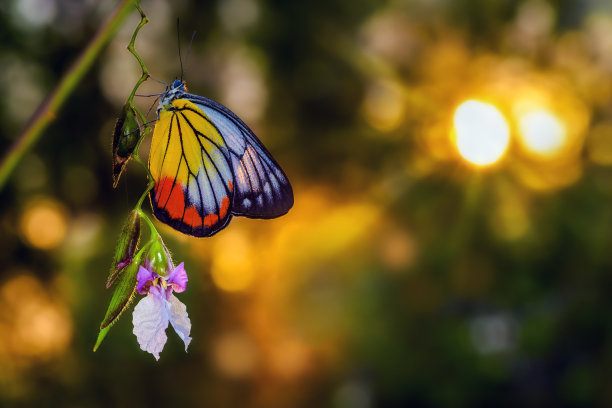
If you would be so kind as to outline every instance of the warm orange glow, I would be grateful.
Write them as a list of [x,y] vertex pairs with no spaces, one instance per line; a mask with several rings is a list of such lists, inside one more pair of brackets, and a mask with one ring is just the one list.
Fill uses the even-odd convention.
[[220,289],[231,292],[246,290],[252,283],[255,274],[254,267],[255,263],[252,254],[252,245],[248,238],[242,230],[233,229],[224,232],[215,243],[215,248],[211,271],[212,277],[214,282]]
[[564,123],[558,118],[550,112],[544,109],[537,109],[525,113],[518,118],[519,130],[519,135],[524,146],[530,151],[539,155],[546,156],[552,156],[559,152],[565,144],[567,140],[567,132]]
[[384,232],[380,242],[380,256],[383,263],[392,270],[400,270],[406,268],[412,264],[416,255],[416,245],[414,237],[407,232],[399,229],[391,228]]
[[67,228],[67,215],[62,205],[54,200],[48,199],[41,199],[33,202],[27,206],[21,218],[20,226],[22,234],[27,243],[34,247],[41,249],[51,249],[55,248],[61,244],[65,237]]
[[54,299],[45,289],[39,280],[30,275],[20,274],[9,280],[0,288],[0,300],[6,312],[0,319],[0,326],[7,328],[2,337],[0,345],[3,349],[14,356],[33,359],[43,360],[62,352],[68,347],[72,334],[72,324],[66,307]]
[[257,354],[256,346],[254,340],[245,333],[239,332],[232,332],[223,334],[217,338],[213,344],[213,360],[218,370],[223,374],[232,378],[242,378],[250,376],[253,372],[256,366]]
[[283,339],[274,344],[270,348],[269,364],[276,374],[286,379],[296,378],[305,372],[309,367],[311,360],[310,350],[305,344],[299,341],[290,339]]
[[493,105],[475,100],[468,100],[460,105],[455,112],[454,119],[454,130],[456,137],[456,145],[462,157],[472,163],[482,166],[493,164],[502,157],[508,146],[510,133],[509,126],[501,112]]
[[586,105],[571,89],[563,78],[551,75],[547,76],[534,75],[529,84],[516,85],[513,89],[515,96],[511,107],[516,126],[519,145],[527,155],[526,160],[517,160],[514,164],[512,171],[521,183],[533,190],[542,191],[550,191],[566,187],[579,180],[583,173],[584,144],[590,119],[590,114]]

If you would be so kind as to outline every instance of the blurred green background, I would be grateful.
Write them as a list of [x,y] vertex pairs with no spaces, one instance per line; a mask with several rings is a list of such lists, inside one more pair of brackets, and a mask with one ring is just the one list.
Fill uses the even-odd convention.
[[[186,238],[164,226],[159,227],[177,262],[184,260],[191,281],[181,298],[193,320],[192,341],[187,354],[173,331],[159,362],[139,348],[132,331],[131,310],[115,325],[96,354],[91,351],[111,294],[104,286],[120,227],[146,184],[143,170],[131,163],[115,191],[111,179],[111,134],[116,116],[140,74],[136,61],[125,49],[139,17],[134,12],[41,139],[21,163],[0,195],[0,406],[125,407],[148,406],[257,407],[369,407],[612,406],[612,390],[612,176],[612,3],[606,0],[326,0],[300,1],[266,0],[171,1],[143,0],[142,7],[150,19],[135,44],[154,78],[167,83],[180,75],[175,19],[180,19],[186,81],[190,91],[223,102],[251,127],[284,168],[294,186],[295,206],[286,216],[270,221],[237,218],[214,238]],[[34,111],[114,8],[116,1],[7,0],[0,3],[0,139],[5,153]],[[160,93],[164,85],[149,80],[140,93]],[[154,98],[141,98],[138,103],[146,112]],[[140,148],[146,158],[150,141]],[[187,52],[191,32],[198,32]]]

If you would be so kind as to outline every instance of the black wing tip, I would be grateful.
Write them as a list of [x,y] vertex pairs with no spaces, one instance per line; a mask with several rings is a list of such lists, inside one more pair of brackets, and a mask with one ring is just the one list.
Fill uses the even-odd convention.
[[283,200],[275,205],[265,205],[261,207],[246,209],[244,209],[240,206],[235,206],[235,208],[239,208],[241,209],[232,210],[233,215],[254,219],[271,219],[278,218],[288,213],[294,205],[294,198],[292,193]]

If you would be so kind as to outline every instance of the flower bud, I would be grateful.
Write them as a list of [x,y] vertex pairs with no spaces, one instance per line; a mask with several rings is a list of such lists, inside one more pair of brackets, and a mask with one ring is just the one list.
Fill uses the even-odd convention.
[[132,154],[140,138],[140,130],[135,109],[126,103],[124,106],[115,126],[113,137],[113,186],[116,188],[120,175]]
[[115,280],[131,262],[138,245],[140,237],[140,216],[136,210],[133,210],[125,223],[121,232],[115,253],[111,270],[106,285],[108,289]]
[[151,246],[148,252],[147,257],[145,261],[150,271],[151,271],[159,275],[159,276],[166,277],[168,273],[168,270],[172,268],[170,255],[167,249],[159,237]]

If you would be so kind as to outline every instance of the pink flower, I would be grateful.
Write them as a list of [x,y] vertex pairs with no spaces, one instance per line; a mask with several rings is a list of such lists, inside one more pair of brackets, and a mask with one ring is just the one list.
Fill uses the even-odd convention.
[[145,267],[141,266],[137,275],[137,289],[139,293],[147,295],[136,306],[133,313],[133,322],[134,328],[133,332],[136,336],[142,350],[149,352],[158,360],[161,352],[167,340],[166,329],[170,323],[175,331],[185,344],[185,351],[191,340],[189,336],[191,328],[191,323],[186,310],[186,306],[173,295],[173,291],[179,293],[185,290],[188,279],[183,262],[173,269],[170,260],[168,269],[169,274],[165,277],[159,275],[153,271],[148,262],[145,262]]

